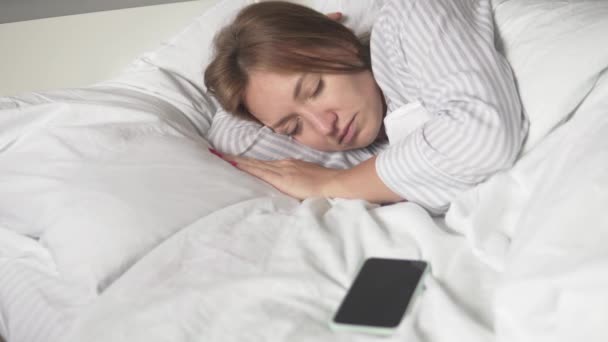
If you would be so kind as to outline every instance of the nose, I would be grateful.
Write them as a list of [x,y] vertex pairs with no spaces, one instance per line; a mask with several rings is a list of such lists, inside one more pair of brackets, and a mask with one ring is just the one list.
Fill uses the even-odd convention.
[[328,136],[337,135],[337,129],[336,124],[338,119],[337,114],[333,111],[328,110],[324,111],[320,110],[316,110],[314,111],[310,111],[309,117],[312,124],[322,135]]

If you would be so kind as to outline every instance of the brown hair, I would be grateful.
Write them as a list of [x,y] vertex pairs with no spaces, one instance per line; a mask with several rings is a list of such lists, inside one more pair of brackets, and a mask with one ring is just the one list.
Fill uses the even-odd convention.
[[214,40],[215,55],[204,74],[205,85],[210,93],[215,96],[225,110],[245,118],[256,120],[248,111],[244,104],[243,97],[248,81],[248,72],[255,70],[265,70],[279,72],[348,73],[358,72],[370,69],[369,48],[350,30],[325,15],[307,7],[283,1],[268,1],[249,5],[241,10],[234,21],[218,33]]

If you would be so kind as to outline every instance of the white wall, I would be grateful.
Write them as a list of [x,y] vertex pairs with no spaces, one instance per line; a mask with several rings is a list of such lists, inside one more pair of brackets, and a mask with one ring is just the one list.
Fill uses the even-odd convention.
[[21,21],[86,13],[144,6],[148,6],[191,0],[2,0],[0,3],[0,23],[7,23]]
[[138,55],[159,45],[161,41],[172,36],[217,0],[199,0],[172,4],[151,6],[19,22],[14,23],[0,24],[0,96],[17,94],[28,91],[82,86],[106,79],[119,71]]

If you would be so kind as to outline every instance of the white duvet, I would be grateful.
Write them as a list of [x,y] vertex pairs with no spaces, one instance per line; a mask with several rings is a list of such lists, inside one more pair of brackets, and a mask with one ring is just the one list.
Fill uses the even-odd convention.
[[[328,323],[364,258],[374,256],[428,259],[432,269],[425,291],[394,336],[381,340],[446,341],[608,341],[608,252],[608,217],[604,214],[608,199],[608,78],[608,45],[596,44],[608,34],[608,9],[606,1],[554,2],[547,0],[496,1],[496,18],[504,50],[513,67],[532,126],[525,153],[513,169],[497,175],[456,199],[445,218],[432,218],[416,204],[402,203],[380,207],[353,200],[308,199],[302,203],[282,195],[267,185],[231,167],[208,152],[205,137],[215,105],[200,91],[200,61],[180,62],[180,58],[198,53],[207,59],[207,51],[190,52],[207,28],[221,21],[215,7],[163,48],[136,61],[123,77],[91,88],[31,94],[0,100],[0,331],[10,342],[61,341],[367,341],[380,339],[369,335],[331,332]],[[349,1],[319,1],[318,8],[328,11]],[[244,1],[227,1],[225,6],[238,8]]]
[[[457,302],[453,304],[450,292],[461,293],[465,297],[478,296],[470,309],[479,315],[488,308],[478,278],[492,276],[478,269],[463,240],[441,231],[423,210],[411,203],[379,208],[369,208],[361,201],[329,201],[322,199],[308,200],[301,204],[262,199],[243,203],[214,213],[189,226],[150,254],[116,283],[79,319],[70,341],[299,341],[370,340],[364,335],[336,334],[329,330],[328,321],[365,256],[383,256],[431,259],[436,277],[458,277],[447,289],[435,279],[429,279],[429,288],[414,315],[402,325],[396,339],[405,336],[447,336],[456,329],[469,340],[479,340],[490,336],[485,327],[463,314],[466,310]],[[444,328],[435,332],[430,328],[443,321]],[[456,263],[445,263],[451,259]]]
[[331,332],[328,322],[364,258],[372,256],[423,258],[430,262],[432,271],[421,299],[393,337],[381,340],[462,341],[570,341],[574,340],[605,341],[608,337],[605,319],[608,315],[608,255],[604,244],[608,241],[608,220],[603,209],[608,201],[608,84],[607,77],[572,120],[557,131],[537,149],[524,157],[517,167],[462,196],[446,218],[450,226],[447,230],[442,220],[434,220],[418,206],[407,202],[378,208],[359,201],[312,199],[302,202],[266,199],[247,201],[215,212],[188,226],[145,257],[111,287],[77,319],[68,341],[365,341],[377,339],[367,335]]

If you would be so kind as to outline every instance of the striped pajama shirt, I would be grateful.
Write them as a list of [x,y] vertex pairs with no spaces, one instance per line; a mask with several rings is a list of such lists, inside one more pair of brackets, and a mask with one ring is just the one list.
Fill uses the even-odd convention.
[[[341,152],[322,152],[311,149],[256,123],[242,120],[222,111],[215,116],[209,138],[216,148],[226,153],[266,160],[296,158],[335,168],[349,168],[377,154],[376,171],[385,185],[405,199],[419,204],[435,214],[445,212],[457,194],[478,184],[494,173],[510,167],[517,157],[527,133],[528,123],[521,106],[512,72],[506,60],[495,48],[495,35],[490,0],[393,0],[386,3],[374,24],[371,37],[372,70],[387,102],[387,119],[411,103],[418,103],[429,114],[429,118],[399,140],[386,145],[377,143],[363,149]],[[385,120],[387,131],[391,121]]]

